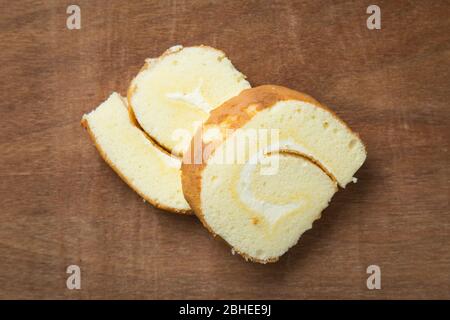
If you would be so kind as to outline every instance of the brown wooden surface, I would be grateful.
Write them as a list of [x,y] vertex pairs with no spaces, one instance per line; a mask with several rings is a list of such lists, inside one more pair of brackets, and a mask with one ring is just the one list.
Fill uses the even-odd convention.
[[[444,1],[376,1],[382,11],[382,29],[371,31],[366,28],[368,1],[224,1],[74,1],[81,7],[82,29],[70,31],[65,27],[68,1],[0,1],[0,113],[0,298],[290,298],[450,298],[449,163],[449,79],[450,42],[449,3]],[[357,175],[359,182],[338,193],[320,221],[278,263],[270,265],[251,264],[232,254],[224,243],[214,240],[195,218],[168,214],[145,203],[117,177],[101,159],[79,123],[82,114],[94,108],[114,90],[125,93],[129,82],[142,65],[145,58],[155,56],[174,44],[207,44],[224,50],[253,85],[272,83],[287,86],[310,94],[331,107],[359,133],[368,146],[368,160]],[[66,266],[77,263],[82,269],[82,290],[66,290]],[[378,264],[382,271],[382,290],[370,291],[366,288],[366,266]]]

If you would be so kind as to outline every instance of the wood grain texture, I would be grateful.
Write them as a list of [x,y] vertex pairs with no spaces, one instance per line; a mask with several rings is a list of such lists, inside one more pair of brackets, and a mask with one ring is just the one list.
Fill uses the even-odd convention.
[[[354,1],[76,1],[82,12],[82,30],[65,29],[67,1],[10,1],[0,0],[0,116],[0,298],[55,298],[59,299],[122,298],[168,299],[173,298],[256,298],[305,299],[450,298],[449,118],[450,6],[444,1],[376,1],[382,11],[382,29],[371,31],[366,28],[368,2]],[[339,192],[323,216],[278,263],[269,265],[251,264],[232,254],[226,245],[213,239],[195,218],[168,214],[145,203],[104,164],[79,124],[82,114],[94,108],[114,90],[124,93],[146,57],[156,56],[174,44],[207,44],[224,50],[239,70],[246,74],[253,85],[271,83],[287,86],[307,93],[334,109],[365,141],[370,157],[358,173],[359,182]],[[382,268],[382,290],[370,291],[366,288],[366,266],[376,264]],[[82,271],[82,290],[66,290],[66,266],[79,264]]]

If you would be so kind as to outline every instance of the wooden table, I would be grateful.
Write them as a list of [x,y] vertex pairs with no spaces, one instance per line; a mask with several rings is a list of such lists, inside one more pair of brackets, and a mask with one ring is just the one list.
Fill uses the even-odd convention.
[[[0,298],[49,298],[66,299],[143,298],[147,299],[200,298],[337,299],[450,298],[449,159],[450,118],[449,114],[450,6],[443,1],[376,1],[381,8],[382,30],[369,30],[366,26],[368,2],[360,1],[131,1],[75,1],[81,8],[81,30],[66,29],[67,1],[2,1],[0,5],[0,113]],[[125,185],[101,159],[79,123],[82,114],[94,108],[114,90],[125,93],[128,85],[147,57],[154,57],[175,44],[191,45],[204,44],[223,49],[254,86],[269,83],[284,85],[310,94],[331,107],[361,135],[368,148],[368,160],[357,174],[359,181],[338,193],[320,221],[277,264],[263,265],[248,263],[238,256],[233,256],[225,243],[214,240],[195,218],[165,213],[147,204]],[[66,267],[72,263],[81,267],[81,290],[67,290],[66,285]],[[381,267],[382,290],[368,290],[366,267],[373,264]]]

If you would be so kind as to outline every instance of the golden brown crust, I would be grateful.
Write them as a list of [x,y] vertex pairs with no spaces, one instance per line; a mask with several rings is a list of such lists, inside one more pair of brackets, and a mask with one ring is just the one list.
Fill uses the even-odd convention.
[[138,190],[134,188],[134,187],[131,183],[110,160],[107,156],[105,152],[102,148],[97,142],[95,136],[90,128],[87,120],[84,117],[81,121],[81,125],[86,129],[90,137],[99,153],[104,160],[123,181],[140,196],[146,201],[153,205],[155,207],[169,212],[186,215],[192,215],[192,210],[181,210],[169,207],[159,203],[147,197]]
[[[279,101],[296,100],[310,103],[329,112],[348,128],[348,127],[334,112],[308,95],[281,86],[273,85],[265,85],[244,90],[237,96],[230,99],[217,108],[212,111],[208,119],[200,129],[195,134],[188,149],[183,158],[182,169],[182,184],[183,192],[187,201],[197,216],[203,224],[212,234],[217,236],[207,224],[202,213],[200,196],[201,192],[201,180],[202,172],[209,158],[217,147],[225,140],[216,141],[205,143],[202,138],[202,129],[212,126],[218,126],[224,130],[229,129],[235,130],[242,127],[256,115],[259,111],[271,107]],[[278,258],[270,260],[258,260],[247,256],[234,249],[238,253],[247,260],[261,263],[274,262],[278,260]],[[324,171],[332,180],[336,180],[327,170]],[[194,159],[201,159],[201,163],[195,163]],[[319,164],[313,159],[308,159],[314,163]],[[208,154],[203,153],[208,150]],[[323,166],[318,166],[323,170]]]
[[310,162],[316,166],[330,178],[333,182],[337,184],[337,180],[331,172],[327,170],[323,164],[319,161],[311,156],[301,152],[293,150],[285,150],[281,149],[278,153],[288,154],[300,157]]

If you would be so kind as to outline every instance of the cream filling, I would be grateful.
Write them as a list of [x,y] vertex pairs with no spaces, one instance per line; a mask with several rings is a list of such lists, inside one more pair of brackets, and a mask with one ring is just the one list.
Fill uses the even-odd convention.
[[300,153],[310,157],[310,153],[307,149],[300,145],[296,144],[290,140],[283,140],[278,143],[270,145],[251,156],[247,162],[244,165],[240,175],[237,187],[240,200],[251,210],[261,214],[272,224],[276,222],[279,218],[299,208],[306,202],[302,199],[284,204],[276,204],[256,198],[251,189],[251,181],[252,177],[255,173],[258,163],[261,164],[261,169],[259,174],[266,175],[274,175],[278,172],[279,158],[279,154],[269,154],[281,151],[291,151]]
[[172,156],[169,155],[163,152],[164,151],[160,151],[156,153],[161,160],[169,167],[179,169],[181,168],[181,160]]
[[209,114],[213,108],[205,99],[201,92],[201,87],[203,83],[203,80],[201,80],[196,88],[192,91],[188,93],[176,92],[166,94],[166,97],[173,100],[185,102]]

